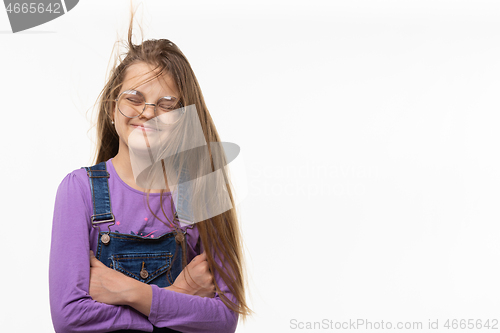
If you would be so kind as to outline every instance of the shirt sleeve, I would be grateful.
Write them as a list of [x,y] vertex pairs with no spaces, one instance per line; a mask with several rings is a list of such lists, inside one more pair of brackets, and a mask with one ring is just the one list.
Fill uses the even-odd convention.
[[95,301],[89,296],[90,266],[89,253],[90,249],[89,236],[91,226],[89,221],[91,214],[89,207],[90,187],[88,191],[88,197],[86,198],[81,179],[76,176],[78,170],[67,175],[58,187],[55,203],[52,231],[49,270],[49,285],[50,305],[53,324],[56,332],[107,332],[120,329],[133,329],[152,332],[153,328],[147,317],[131,308],[126,306],[109,305]]
[[[238,313],[231,310],[222,302],[218,293],[212,298],[189,295],[162,288],[152,284],[152,301],[149,319],[151,323],[157,327],[166,327],[186,333],[212,332],[229,333],[235,332],[238,320]],[[228,299],[237,304],[235,298],[229,291],[227,286],[217,272],[215,272],[215,278],[221,290]],[[200,251],[203,252],[203,245]]]

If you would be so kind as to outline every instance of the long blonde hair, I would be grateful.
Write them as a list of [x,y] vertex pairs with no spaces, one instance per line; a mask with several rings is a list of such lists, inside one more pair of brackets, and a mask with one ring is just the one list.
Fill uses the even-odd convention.
[[[174,80],[180,93],[180,100],[183,105],[195,105],[206,142],[221,142],[214,123],[206,105],[199,85],[195,75],[188,61],[182,52],[174,43],[167,39],[147,40],[137,45],[132,43],[134,14],[132,11],[128,30],[127,45],[127,52],[123,55],[116,58],[108,79],[98,98],[97,139],[97,147],[95,163],[106,161],[118,154],[119,137],[111,121],[116,99],[124,81],[127,69],[132,65],[141,62],[145,63],[154,67],[155,75],[153,79],[165,73],[169,74]],[[227,171],[221,168],[227,182],[226,189],[232,204],[232,208],[214,217],[196,223],[202,244],[206,251],[207,259],[211,272],[217,272],[228,287],[230,292],[236,298],[236,304],[225,296],[215,281],[216,290],[224,304],[233,311],[239,313],[244,321],[253,311],[247,305],[245,295],[245,288],[246,284],[241,235],[235,205]],[[226,162],[224,154],[213,154],[208,145],[209,153],[212,165],[225,166]],[[214,257],[215,257],[225,266],[221,268]],[[187,264],[184,259],[183,268]]]

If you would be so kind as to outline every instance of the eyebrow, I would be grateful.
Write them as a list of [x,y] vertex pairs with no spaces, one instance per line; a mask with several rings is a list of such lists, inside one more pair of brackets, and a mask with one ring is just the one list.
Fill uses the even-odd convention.
[[[164,97],[173,97],[178,100],[180,99],[180,98],[176,96],[170,95],[166,94],[168,95],[162,95],[156,100],[158,100]],[[141,91],[136,89],[130,88],[131,89],[126,89],[123,91],[136,91],[142,94],[144,97],[145,99],[145,94]]]

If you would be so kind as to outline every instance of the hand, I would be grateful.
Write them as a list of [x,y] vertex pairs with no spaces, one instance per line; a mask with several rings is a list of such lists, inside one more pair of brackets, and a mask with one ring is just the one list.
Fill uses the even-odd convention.
[[138,287],[140,287],[137,283],[141,284],[142,283],[108,267],[98,260],[94,255],[92,251],[90,251],[90,278],[89,293],[93,300],[103,303],[114,305],[127,305],[128,301],[127,296]]
[[205,251],[203,253],[195,257],[182,271],[171,286],[166,288],[177,292],[204,297],[209,297],[211,298],[215,296],[215,288],[213,275],[210,273]]

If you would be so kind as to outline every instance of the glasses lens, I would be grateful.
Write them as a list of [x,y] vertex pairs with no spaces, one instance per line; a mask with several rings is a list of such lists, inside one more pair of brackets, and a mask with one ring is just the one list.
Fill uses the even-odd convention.
[[134,118],[139,116],[143,112],[145,105],[144,97],[136,91],[125,91],[120,97],[118,101],[118,107],[120,112],[125,116],[130,118]]
[[157,103],[157,110],[158,116],[161,121],[166,124],[172,124],[179,120],[182,115],[184,111],[181,104],[177,98],[169,96],[161,98]]

